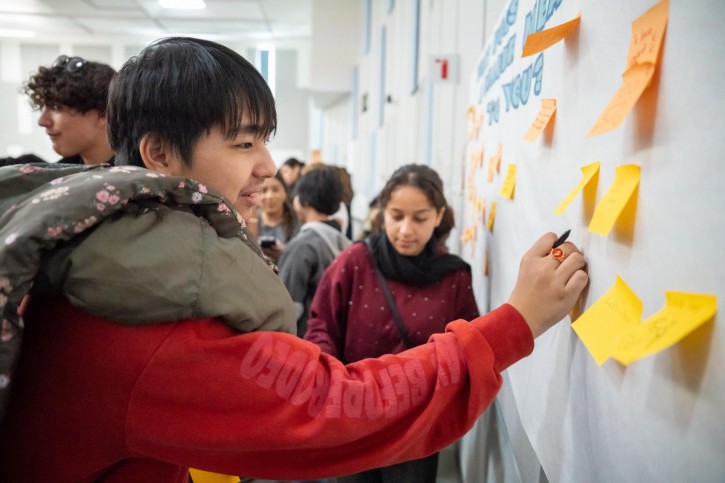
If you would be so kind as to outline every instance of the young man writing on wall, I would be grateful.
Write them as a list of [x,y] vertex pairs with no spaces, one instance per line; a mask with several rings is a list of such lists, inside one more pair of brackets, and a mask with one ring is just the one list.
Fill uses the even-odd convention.
[[[534,339],[565,316],[587,283],[584,259],[572,243],[562,245],[566,258],[562,263],[549,255],[555,234],[544,234],[522,258],[518,280],[507,304],[473,321],[455,321],[428,343],[399,354],[345,365],[294,335],[294,309],[286,290],[264,259],[231,205],[254,211],[263,180],[276,172],[265,143],[277,126],[273,95],[255,68],[232,50],[209,41],[172,37],[152,44],[122,67],[110,90],[108,120],[118,167],[96,169],[66,168],[55,178],[51,168],[13,166],[0,169],[0,190],[15,200],[0,222],[3,255],[0,259],[0,307],[4,313],[2,345],[24,336],[17,369],[0,368],[11,395],[0,428],[0,481],[77,480],[186,482],[188,467],[253,477],[306,479],[337,475],[422,457],[460,438],[497,395],[503,370],[532,351]],[[35,265],[35,279],[24,316],[24,332],[15,312],[28,287],[28,265]],[[15,180],[29,183],[50,180],[25,200]],[[67,215],[61,225],[43,209],[46,201]]]

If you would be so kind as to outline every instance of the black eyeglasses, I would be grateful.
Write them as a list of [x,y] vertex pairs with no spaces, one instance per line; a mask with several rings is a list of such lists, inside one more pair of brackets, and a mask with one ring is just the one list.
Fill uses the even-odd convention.
[[69,57],[65,55],[62,55],[56,59],[52,65],[52,67],[63,67],[67,72],[73,73],[79,71],[87,62],[86,60],[80,57],[75,56],[73,57]]

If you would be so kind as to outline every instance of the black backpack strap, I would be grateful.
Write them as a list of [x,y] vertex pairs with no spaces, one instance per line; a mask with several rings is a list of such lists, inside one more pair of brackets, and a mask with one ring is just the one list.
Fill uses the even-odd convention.
[[379,268],[375,259],[369,238],[365,238],[364,242],[371,256],[373,266],[388,304],[397,329],[406,348],[407,349],[414,347],[411,341],[406,328],[399,313],[390,289],[385,278]]

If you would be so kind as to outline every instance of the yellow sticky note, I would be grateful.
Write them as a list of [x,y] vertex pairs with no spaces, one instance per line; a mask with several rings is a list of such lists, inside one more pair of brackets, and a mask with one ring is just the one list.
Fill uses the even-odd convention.
[[600,163],[598,160],[597,162],[587,165],[581,168],[582,173],[582,177],[579,182],[556,208],[553,213],[560,216],[568,207],[574,199],[589,183],[593,179],[599,175]]
[[208,472],[201,470],[190,468],[189,472],[194,483],[234,483],[239,481],[239,476],[232,476],[221,474]]
[[535,141],[547,126],[551,118],[556,111],[557,107],[557,103],[556,99],[542,99],[542,106],[534,121],[524,136],[524,140],[531,141]]
[[557,26],[535,33],[529,34],[526,39],[522,54],[522,58],[538,53],[555,44],[563,39],[575,28],[579,26],[581,17],[580,11],[575,18]]
[[495,221],[496,203],[492,201],[491,205],[488,218],[486,223],[486,227],[489,231],[493,231],[494,221]]
[[642,311],[642,302],[618,275],[615,284],[571,325],[572,327],[595,360],[600,366],[614,353],[620,336],[640,323]]
[[614,181],[607,192],[600,201],[595,210],[591,221],[588,228],[589,231],[595,233],[605,236],[609,234],[619,216],[634,192],[638,185],[640,176],[640,167],[636,165],[635,164],[617,166]]
[[669,4],[668,0],[662,0],[634,21],[632,23],[632,34],[630,40],[626,69],[638,63],[657,63],[668,20],[669,12]]
[[503,182],[500,194],[504,197],[508,199],[513,199],[514,192],[515,188],[516,178],[516,164],[509,164],[506,176]]
[[623,75],[622,85],[612,98],[601,115],[587,135],[591,137],[600,134],[611,131],[617,128],[632,109],[641,96],[644,91],[649,84],[654,72],[655,66],[651,63],[638,63],[630,67]]
[[715,315],[717,308],[717,296],[667,291],[666,296],[666,303],[664,308],[618,338],[616,347],[612,357],[626,365],[634,361],[667,348],[675,344],[702,324],[710,319]]

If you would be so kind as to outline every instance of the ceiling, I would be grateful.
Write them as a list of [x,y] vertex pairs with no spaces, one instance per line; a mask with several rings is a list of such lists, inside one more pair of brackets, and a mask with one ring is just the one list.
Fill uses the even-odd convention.
[[157,0],[0,0],[0,38],[32,31],[37,38],[82,37],[95,36],[110,37],[155,38],[171,35],[189,35],[209,38],[215,40],[265,40],[269,41],[307,39],[310,35],[312,16],[312,0],[206,0],[206,10],[171,10],[162,8]]

